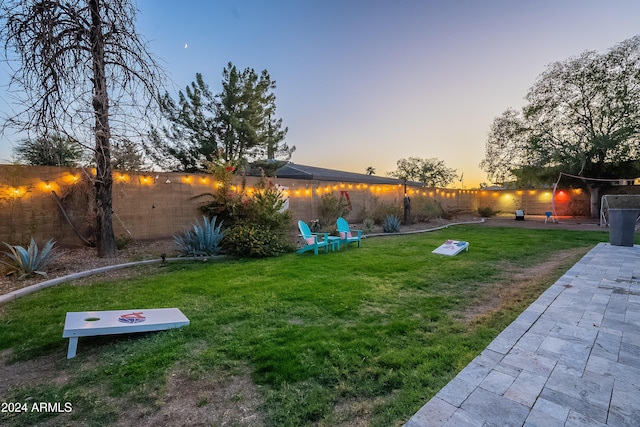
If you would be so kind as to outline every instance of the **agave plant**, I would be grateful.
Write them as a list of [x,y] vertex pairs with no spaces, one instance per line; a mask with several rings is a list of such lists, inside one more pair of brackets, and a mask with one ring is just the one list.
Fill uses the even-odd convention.
[[400,222],[399,218],[394,215],[390,215],[386,217],[386,218],[383,222],[383,231],[386,233],[396,233],[400,231]]
[[220,244],[225,232],[221,229],[222,225],[222,221],[216,226],[216,217],[209,219],[204,215],[202,226],[197,220],[192,230],[188,230],[181,236],[174,235],[174,240],[180,253],[186,256],[206,256],[215,255],[220,252]]
[[59,256],[53,252],[55,243],[52,239],[48,241],[40,251],[35,241],[32,237],[27,248],[17,245],[13,246],[5,242],[2,243],[9,248],[11,252],[4,252],[9,257],[10,262],[0,261],[2,264],[6,265],[22,279],[36,273],[37,274],[47,278],[47,274],[44,270],[49,263]]

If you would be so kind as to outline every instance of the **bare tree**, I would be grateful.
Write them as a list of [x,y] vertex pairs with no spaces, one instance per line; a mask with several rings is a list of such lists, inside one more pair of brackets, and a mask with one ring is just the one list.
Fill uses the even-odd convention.
[[4,53],[12,71],[8,90],[22,110],[7,119],[5,126],[10,126],[23,133],[40,135],[55,132],[68,136],[89,146],[86,141],[94,140],[93,149],[96,167],[95,188],[96,243],[98,256],[109,257],[115,255],[116,247],[112,224],[112,187],[111,142],[113,137],[127,138],[148,127],[142,121],[153,105],[163,77],[163,72],[149,52],[145,41],[135,30],[136,9],[130,0],[0,0],[0,39],[4,44]]

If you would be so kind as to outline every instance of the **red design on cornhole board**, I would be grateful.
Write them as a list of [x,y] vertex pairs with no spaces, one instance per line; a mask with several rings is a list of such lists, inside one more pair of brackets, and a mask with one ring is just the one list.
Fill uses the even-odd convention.
[[147,317],[143,316],[142,317],[143,312],[133,312],[133,313],[121,315],[118,319],[119,322],[130,324],[140,323],[145,321]]

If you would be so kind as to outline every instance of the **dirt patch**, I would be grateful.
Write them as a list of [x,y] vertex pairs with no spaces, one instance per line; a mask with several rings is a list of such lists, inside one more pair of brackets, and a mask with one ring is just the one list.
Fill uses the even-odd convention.
[[384,397],[379,397],[372,399],[346,399],[339,402],[334,408],[334,414],[333,427],[365,427],[370,425],[370,419],[376,408],[387,402],[391,397],[388,396]]
[[[109,406],[119,409],[118,421],[114,425],[120,427],[139,426],[178,425],[201,426],[259,427],[265,424],[260,408],[262,404],[259,389],[253,382],[247,368],[233,374],[219,373],[195,376],[180,368],[176,368],[169,375],[164,395],[150,405],[133,404],[125,399],[104,397]],[[5,401],[8,393],[12,390],[49,385],[61,386],[73,379],[75,373],[62,367],[59,355],[52,355],[38,358],[33,360],[7,364],[11,354],[9,350],[0,353],[0,401]],[[45,421],[43,425],[72,425],[71,414],[62,414],[55,418]],[[89,364],[96,364],[95,360],[85,360]]]
[[215,374],[193,379],[184,369],[175,369],[169,376],[166,392],[157,407],[139,406],[127,407],[120,415],[120,421],[114,425],[121,427],[138,426],[178,425],[203,426],[215,425],[219,426],[256,427],[264,425],[264,420],[259,408],[262,403],[258,388],[251,379],[248,369],[237,375]]
[[0,353],[0,395],[0,401],[5,401],[1,397],[11,390],[29,387],[36,387],[40,385],[55,385],[60,386],[68,382],[70,374],[64,370],[60,370],[59,365],[60,362],[59,355],[50,355],[27,361],[9,364],[7,362],[11,356],[11,350],[6,350]]
[[475,323],[495,313],[516,305],[522,302],[524,298],[546,281],[559,268],[572,260],[576,261],[587,252],[590,248],[574,248],[554,253],[551,259],[536,264],[527,268],[517,267],[505,262],[499,267],[503,272],[496,282],[479,285],[483,289],[478,293],[482,295],[461,314],[462,319],[469,323]]

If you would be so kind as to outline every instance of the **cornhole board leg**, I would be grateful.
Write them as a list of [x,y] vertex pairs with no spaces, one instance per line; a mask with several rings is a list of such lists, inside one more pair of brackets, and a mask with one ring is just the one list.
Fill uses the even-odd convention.
[[68,350],[67,355],[67,359],[69,359],[75,357],[76,355],[78,341],[78,337],[71,337],[69,340]]
[[80,312],[68,312],[66,316],[63,334],[63,338],[69,338],[67,357],[69,359],[76,356],[79,337],[145,332],[164,330],[185,326],[191,323],[178,308],[163,308],[161,309],[147,309],[125,310]]

